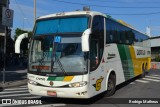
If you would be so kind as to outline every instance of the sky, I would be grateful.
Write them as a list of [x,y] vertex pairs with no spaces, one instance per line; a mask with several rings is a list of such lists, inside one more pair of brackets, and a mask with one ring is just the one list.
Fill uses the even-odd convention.
[[[85,6],[89,6],[91,10],[92,11],[96,11],[110,15],[113,18],[117,20],[122,20],[131,25],[138,30],[145,33],[146,31],[146,27],[150,27],[151,29],[151,35],[154,36],[160,36],[160,1],[158,0],[36,0],[36,7],[37,11],[36,15],[37,17],[49,14],[57,13],[62,12],[68,12],[78,10],[82,10],[84,5]],[[34,0],[10,0],[10,4],[9,8],[13,10],[14,10],[13,28],[12,28],[13,33],[16,28],[20,28],[25,30],[32,31],[34,24]],[[11,34],[14,35],[14,33]]]

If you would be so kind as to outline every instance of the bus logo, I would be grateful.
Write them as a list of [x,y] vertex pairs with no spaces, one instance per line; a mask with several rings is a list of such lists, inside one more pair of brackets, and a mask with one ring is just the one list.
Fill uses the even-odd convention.
[[145,50],[137,50],[137,55],[145,55],[146,54]]
[[97,79],[96,84],[92,85],[95,87],[96,91],[99,91],[101,88],[101,84],[104,78],[105,77],[100,77],[100,79]]
[[116,54],[111,53],[113,54],[108,53],[108,55],[107,59],[111,59],[116,57]]

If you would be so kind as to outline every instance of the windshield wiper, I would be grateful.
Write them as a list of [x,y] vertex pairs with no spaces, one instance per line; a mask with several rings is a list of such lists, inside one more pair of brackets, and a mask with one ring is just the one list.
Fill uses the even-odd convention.
[[[38,63],[39,61],[39,66],[45,66],[43,65],[45,65],[44,60],[48,54],[48,51],[47,53],[43,52],[43,57],[40,59],[39,59]],[[40,67],[38,67],[37,70],[37,72],[41,72],[41,71]]]
[[[59,63],[60,68],[64,74],[64,75],[68,75],[66,71],[64,69],[62,64],[56,54],[55,55],[56,58],[55,63],[57,60],[58,65]],[[55,69],[56,69],[56,68],[55,67]]]
[[[56,59],[54,62],[54,64],[57,60],[58,65],[59,63],[60,68],[64,74],[64,75],[68,75],[64,69],[63,66],[58,57],[56,54],[56,49],[54,49],[53,53],[56,55],[54,55]],[[52,69],[58,69],[55,67],[54,66],[56,64],[52,65],[53,67]],[[58,31],[57,29],[56,36],[58,32]],[[53,43],[53,47],[55,44],[56,43]],[[55,39],[55,38],[54,37],[54,39]],[[58,47],[58,44],[57,45]]]

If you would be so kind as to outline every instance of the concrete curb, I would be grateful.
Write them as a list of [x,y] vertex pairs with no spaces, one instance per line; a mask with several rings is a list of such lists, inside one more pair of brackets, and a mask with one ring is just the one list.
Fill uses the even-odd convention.
[[3,86],[3,83],[0,83],[0,88],[7,88],[14,87],[22,85],[26,85],[27,83],[27,79],[23,80],[16,81],[10,82],[6,82]]

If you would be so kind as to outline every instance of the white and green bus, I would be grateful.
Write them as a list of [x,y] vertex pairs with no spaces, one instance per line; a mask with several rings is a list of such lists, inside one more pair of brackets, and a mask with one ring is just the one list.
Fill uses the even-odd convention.
[[48,15],[40,17],[36,20],[35,27],[34,27],[32,40],[30,46],[29,57],[28,80],[28,88],[30,93],[34,95],[47,96],[69,98],[90,98],[105,91],[107,96],[112,96],[115,92],[116,86],[128,80],[140,75],[145,77],[145,73],[150,69],[150,44],[148,36],[134,29],[134,28],[116,20],[107,15],[98,12],[90,11],[76,11],[72,12],[66,12]]

